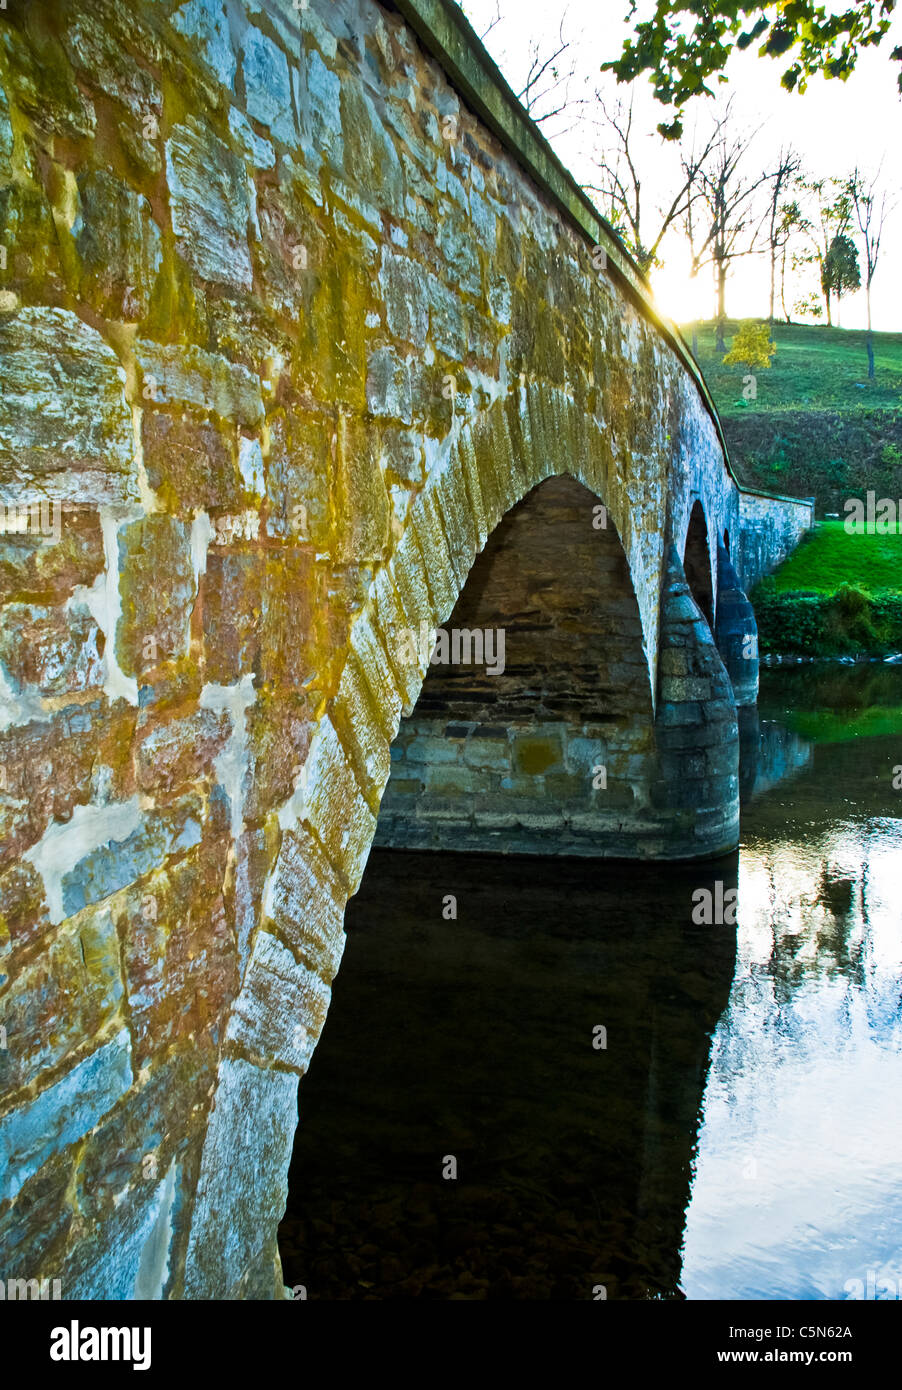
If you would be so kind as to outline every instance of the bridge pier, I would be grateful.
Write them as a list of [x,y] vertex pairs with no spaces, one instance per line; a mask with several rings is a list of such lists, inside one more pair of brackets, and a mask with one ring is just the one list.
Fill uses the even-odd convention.
[[759,682],[759,662],[757,624],[753,608],[744,590],[728,553],[723,545],[719,544],[717,553],[718,595],[715,631],[715,641],[732,684],[737,707],[754,706],[757,701]]
[[739,748],[736,704],[730,682],[706,619],[692,595],[675,545],[669,548],[662,600],[658,696],[656,719],[657,774],[653,801],[668,823],[668,844],[661,857],[678,859],[715,856],[735,849],[739,835]]

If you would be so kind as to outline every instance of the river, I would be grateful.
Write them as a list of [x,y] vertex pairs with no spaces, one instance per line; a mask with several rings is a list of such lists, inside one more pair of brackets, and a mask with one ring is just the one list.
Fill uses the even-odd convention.
[[[902,788],[902,668],[819,665],[763,672],[758,716],[743,727],[742,840],[738,854],[706,865],[678,866],[375,851],[347,916],[348,943],[324,1033],[299,1092],[300,1120],[280,1241],[285,1279],[314,1298],[555,1299],[834,1299],[902,1296]],[[737,893],[736,925],[696,922],[699,887],[721,903]]]

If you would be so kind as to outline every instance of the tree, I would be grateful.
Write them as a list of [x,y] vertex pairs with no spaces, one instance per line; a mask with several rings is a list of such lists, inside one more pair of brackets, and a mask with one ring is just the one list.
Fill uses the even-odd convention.
[[[734,49],[747,49],[760,38],[759,56],[790,60],[780,79],[784,89],[805,92],[808,78],[817,73],[844,81],[855,68],[860,51],[880,44],[889,31],[896,0],[855,0],[838,14],[828,14],[821,0],[699,0],[656,0],[653,17],[636,23],[633,37],[627,39],[619,58],[601,66],[614,72],[619,82],[631,82],[648,71],[657,100],[676,109],[673,120],[658,127],[664,138],[679,138],[683,131],[681,110],[687,101],[700,94],[712,95],[708,80],[727,81],[724,69]],[[891,58],[902,63],[902,45],[892,50]],[[631,0],[630,21],[636,15],[640,0]],[[897,79],[902,93],[902,71]]]
[[836,296],[838,313],[843,294],[861,288],[861,279],[857,249],[850,237],[843,233],[839,233],[833,238],[821,269],[821,283],[827,305],[828,325],[831,321],[830,314],[831,294]]
[[891,210],[887,205],[886,192],[878,193],[877,188],[880,172],[868,182],[856,167],[849,182],[849,190],[859,231],[863,240],[865,256],[865,280],[867,311],[867,326],[866,347],[868,363],[868,379],[875,380],[875,365],[873,343],[871,289],[878,262],[885,221]]
[[618,100],[613,106],[598,92],[596,98],[603,116],[605,134],[614,138],[603,140],[601,153],[596,161],[601,177],[600,185],[587,185],[587,191],[600,194],[610,220],[645,275],[660,263],[659,252],[663,241],[670,228],[685,218],[689,204],[699,195],[698,176],[711,155],[719,129],[716,123],[710,137],[700,150],[681,151],[681,178],[669,203],[655,205],[652,232],[646,234],[649,210],[637,144],[638,139],[634,125],[634,102],[632,96],[627,104]]
[[[808,224],[798,200],[791,200],[782,207],[778,232],[780,263],[780,301],[784,319],[787,324],[792,321],[786,305],[786,278],[787,260],[790,256],[790,248],[799,235],[807,231]],[[794,252],[790,262],[795,265]]]
[[[766,173],[751,178],[746,172],[748,152],[755,133],[743,134],[737,132],[732,122],[730,103],[719,123],[710,159],[699,171],[698,180],[702,219],[697,217],[692,201],[686,211],[685,226],[692,254],[692,274],[696,275],[706,264],[714,268],[716,296],[717,350],[726,351],[724,333],[726,280],[732,263],[737,259],[756,252],[761,219],[756,219],[753,200],[756,192],[771,176]],[[702,241],[697,250],[695,244],[697,221],[702,220]]]
[[813,205],[813,216],[804,218],[809,246],[807,253],[799,252],[794,258],[794,267],[799,270],[806,264],[815,263],[819,272],[821,289],[826,303],[828,326],[832,326],[832,296],[834,292],[833,276],[826,271],[826,262],[835,238],[847,234],[851,224],[852,204],[848,189],[848,180],[834,177],[799,181],[799,186],[809,205]]
[[790,145],[785,149],[781,146],[776,166],[769,178],[769,201],[767,225],[767,240],[770,264],[769,322],[773,324],[776,295],[777,264],[782,255],[783,272],[785,276],[785,250],[795,223],[789,205],[783,202],[787,193],[801,173],[801,157]]
[[773,357],[777,350],[775,343],[770,339],[770,326],[766,323],[756,323],[752,321],[745,321],[740,326],[733,340],[730,351],[723,358],[723,365],[739,365],[747,367],[751,371],[769,368]]
[[564,19],[562,18],[557,39],[551,51],[546,54],[541,40],[532,40],[530,47],[530,64],[525,81],[517,96],[532,119],[539,125],[576,106],[584,105],[583,100],[570,96],[570,85],[576,74],[576,63],[571,54],[572,43],[564,37]]
[[[529,46],[529,66],[520,76],[521,85],[515,93],[536,125],[542,125],[567,112],[578,111],[587,104],[585,98],[574,96],[570,87],[578,75],[573,42],[564,36],[568,13],[565,9],[555,38],[550,41],[543,37],[532,39]],[[484,41],[497,30],[498,34],[493,42],[493,50],[502,67],[506,67],[503,55],[503,35],[512,16],[507,12],[502,14],[500,0],[496,0],[494,16],[478,36]],[[567,130],[556,130],[557,135],[565,134]],[[468,7],[465,3],[462,7],[467,13]]]

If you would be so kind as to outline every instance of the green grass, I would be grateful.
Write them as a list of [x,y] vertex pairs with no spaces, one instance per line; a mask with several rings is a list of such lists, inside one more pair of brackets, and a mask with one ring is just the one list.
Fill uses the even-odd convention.
[[[722,366],[723,353],[715,351],[715,325],[707,321],[697,326],[698,360],[719,411],[726,417],[751,412],[786,411],[837,411],[841,413],[902,408],[902,333],[874,333],[876,380],[868,381],[864,330],[847,330],[817,325],[775,324],[771,335],[778,349],[770,367],[756,372],[758,398],[750,404],[742,399],[744,368]],[[739,322],[728,320],[725,334],[728,350]],[[693,324],[681,327],[686,340],[691,346]]]
[[833,594],[845,583],[870,594],[902,592],[902,531],[889,535],[850,535],[846,533],[843,520],[827,520],[817,524],[815,529],[772,576],[777,592]]
[[751,596],[758,620],[760,647],[765,652],[797,653],[814,656],[883,655],[902,650],[902,535],[849,535],[840,519],[822,521],[775,573],[761,581]]

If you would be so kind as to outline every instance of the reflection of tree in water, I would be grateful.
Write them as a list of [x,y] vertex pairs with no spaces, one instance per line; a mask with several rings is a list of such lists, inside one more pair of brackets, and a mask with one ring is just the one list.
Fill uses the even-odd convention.
[[[769,971],[774,981],[774,999],[781,1004],[788,1002],[801,982],[813,978],[845,979],[849,990],[863,990],[865,979],[863,945],[867,918],[863,916],[861,886],[863,869],[852,875],[824,858],[812,891],[791,902],[781,904],[783,920],[774,916],[773,946],[769,962]],[[790,924],[794,909],[799,909],[801,930]],[[776,884],[772,878],[776,898]]]
[[[732,1022],[747,1013],[755,1017],[754,1036],[762,1043],[768,1038],[790,1040],[796,1047],[828,1026],[841,1036],[852,1036],[854,1007],[863,1004],[864,1014],[858,1017],[873,1037],[892,1045],[900,1027],[902,988],[897,960],[881,956],[875,945],[869,890],[869,856],[883,833],[878,825],[870,829],[859,826],[829,835],[794,856],[794,878],[785,871],[786,844],[771,844],[759,862],[766,876],[767,891],[760,896],[754,916],[749,917],[753,895],[740,902],[740,921],[750,929],[750,941],[765,926],[771,943],[766,955],[751,959],[735,980],[722,1041],[726,1054],[740,1067],[750,1036],[747,1019],[742,1027]],[[812,995],[822,1000],[812,1009]]]

